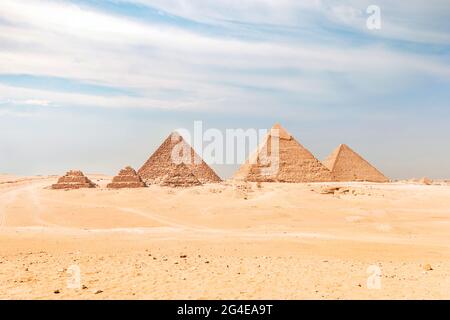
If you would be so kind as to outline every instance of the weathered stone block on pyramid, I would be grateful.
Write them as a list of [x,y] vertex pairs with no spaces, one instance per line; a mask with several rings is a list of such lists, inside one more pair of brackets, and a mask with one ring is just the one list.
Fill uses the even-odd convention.
[[321,182],[334,181],[331,172],[304,147],[298,142],[283,128],[279,124],[275,124],[256,151],[240,168],[236,173],[233,178],[237,180],[242,180],[252,182],[290,182],[294,183],[309,182]]
[[[155,184],[164,183],[170,185],[167,181],[168,177],[173,177],[169,179],[180,179],[184,177],[189,181],[193,181],[191,174],[201,183],[215,183],[221,181],[220,177],[213,171],[184,139],[178,133],[174,132],[167,138],[138,171],[138,173],[146,184]],[[179,164],[185,164],[182,166]]]
[[85,176],[84,175],[81,171],[77,171],[73,170],[68,172],[63,176],[59,178],[57,183],[52,185],[51,188],[54,189],[70,189],[91,188],[95,188],[97,184],[95,184]]
[[191,171],[186,164],[182,163],[180,164],[173,164],[172,169],[168,171],[166,175],[161,179],[161,186],[178,187],[188,187],[192,186],[203,185]]
[[357,181],[380,182],[389,182],[389,179],[358,154],[345,144],[343,144],[336,148],[332,153],[323,163],[332,173],[337,181],[343,182],[346,181]]
[[107,188],[119,189],[120,188],[137,188],[146,187],[145,183],[142,180],[135,170],[132,167],[128,166],[127,167],[121,170],[118,175],[113,178],[112,182],[107,185]]

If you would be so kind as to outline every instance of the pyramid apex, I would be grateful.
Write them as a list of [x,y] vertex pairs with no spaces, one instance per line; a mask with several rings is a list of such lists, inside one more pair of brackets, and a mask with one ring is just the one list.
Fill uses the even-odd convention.
[[280,124],[281,123],[277,122],[272,126],[272,129],[283,129]]
[[176,131],[172,131],[169,136],[169,137],[173,137],[173,136],[177,137],[181,137],[181,134],[180,133]]
[[181,134],[176,131],[172,131],[167,138],[167,140],[169,140],[173,143],[177,143],[181,141],[184,141],[184,139]]
[[275,125],[271,128],[270,132],[273,136],[277,136],[281,139],[285,139],[289,140],[293,137],[281,126],[278,122],[274,124]]
[[341,150],[349,151],[355,153],[356,153],[353,149],[346,144],[340,144],[338,148],[338,150],[342,151]]

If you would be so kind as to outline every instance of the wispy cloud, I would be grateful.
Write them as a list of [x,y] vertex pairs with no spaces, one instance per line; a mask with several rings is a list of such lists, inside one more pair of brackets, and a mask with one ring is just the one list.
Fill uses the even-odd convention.
[[[334,23],[366,34],[364,16],[355,2],[344,5],[329,1],[258,1],[254,0],[234,1],[160,1],[140,0],[118,1],[123,4],[140,3],[168,13],[166,24],[142,20],[126,14],[113,13],[98,6],[92,7],[89,1],[83,1],[83,5],[65,1],[33,1],[21,2],[5,0],[0,3],[0,19],[8,23],[0,24],[0,72],[1,96],[12,100],[25,95],[28,99],[50,100],[59,105],[214,110],[241,110],[244,102],[266,106],[288,95],[299,95],[310,100],[331,98],[337,100],[343,96],[341,79],[345,79],[345,85],[354,85],[354,95],[378,94],[394,91],[408,86],[413,77],[437,77],[449,81],[450,67],[445,57],[402,50],[376,41],[349,46],[350,39],[337,32],[336,37],[343,40],[327,44],[289,35],[281,40],[268,33],[256,39],[222,34],[208,34],[187,29],[175,22],[171,23],[171,15],[206,23],[228,25],[235,22],[244,22],[252,24],[270,24],[304,28],[301,18],[313,14],[325,19],[323,23]],[[401,80],[391,87],[377,87],[386,76]],[[308,28],[314,33],[323,31],[320,25],[311,24]],[[394,37],[402,37],[406,34],[399,31]]]
[[[401,1],[377,0],[348,0],[344,1],[332,0],[308,0],[304,1],[288,0],[275,1],[271,0],[251,0],[213,1],[193,0],[189,1],[181,0],[118,0],[123,3],[138,3],[157,8],[188,19],[214,24],[221,24],[233,22],[240,22],[291,27],[316,28],[312,23],[318,22],[322,25],[330,24],[336,27],[348,27],[355,31],[361,32],[367,36],[374,36],[407,41],[450,45],[450,41],[448,21],[449,15],[448,11],[449,7],[448,1],[444,0],[425,1],[421,0],[411,0],[406,3]],[[377,5],[382,9],[384,28],[375,34],[367,32],[366,25],[366,8],[370,5]]]
[[37,106],[44,106],[46,107],[51,105],[52,104],[51,101],[47,100],[32,99],[29,99],[25,100],[6,100],[0,101],[0,106],[5,105],[18,105]]

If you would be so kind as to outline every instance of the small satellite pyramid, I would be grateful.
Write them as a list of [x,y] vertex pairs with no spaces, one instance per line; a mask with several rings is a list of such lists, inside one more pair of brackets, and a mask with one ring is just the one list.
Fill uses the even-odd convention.
[[[178,133],[174,132],[167,138],[138,171],[139,175],[146,184],[163,184],[170,185],[170,178],[175,180],[184,178],[188,181],[192,181],[192,185],[196,185],[197,181],[201,183],[214,183],[222,181],[218,175],[213,171],[184,139]],[[191,174],[197,179],[192,179]]]
[[332,154],[322,163],[331,171],[334,176],[336,181],[357,181],[380,182],[387,182],[390,180],[358,154],[345,144],[341,144],[338,148],[334,150]]
[[321,182],[334,181],[331,172],[318,160],[306,148],[296,141],[294,137],[278,124],[275,124],[268,134],[252,156],[244,163],[236,173],[233,178],[237,180],[241,180],[253,182]]
[[118,175],[113,178],[112,182],[107,185],[107,188],[119,189],[122,188],[137,188],[144,187],[146,186],[135,170],[132,167],[128,166],[127,167],[121,170]]
[[54,189],[70,189],[91,188],[95,188],[97,184],[95,184],[85,176],[84,175],[81,171],[72,170],[68,172],[63,176],[59,178],[57,183],[52,185],[51,188]]

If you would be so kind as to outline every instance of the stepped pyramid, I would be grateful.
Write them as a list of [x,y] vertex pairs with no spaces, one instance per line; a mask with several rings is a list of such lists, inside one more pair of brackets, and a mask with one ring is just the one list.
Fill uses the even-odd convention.
[[[213,183],[222,181],[218,175],[213,171],[184,139],[177,133],[175,132],[170,134],[157,150],[151,156],[139,170],[138,173],[146,184],[162,183],[164,179],[170,179],[167,177],[185,177],[188,181],[192,180],[189,174],[191,174],[201,183]],[[185,164],[181,167],[179,164]],[[183,170],[187,172],[182,173]]]
[[95,184],[85,176],[84,175],[81,171],[75,171],[73,170],[68,172],[63,176],[59,178],[57,183],[52,185],[51,188],[54,189],[70,189],[91,188],[95,188],[97,184]]
[[147,186],[145,184],[134,169],[129,166],[127,166],[127,167],[121,170],[118,175],[113,178],[112,182],[107,185],[107,188],[112,188],[116,189],[123,188],[138,188]]
[[346,145],[342,144],[322,163],[332,172],[335,177],[336,181],[359,181],[382,182],[387,182],[390,180],[386,177],[368,162]]
[[[268,134],[252,156],[243,164],[233,178],[239,180],[243,180],[253,182],[316,182],[333,181],[331,172],[304,147],[299,143],[284,129],[279,124],[275,124]],[[272,156],[272,140],[276,144],[278,144],[279,156]]]

